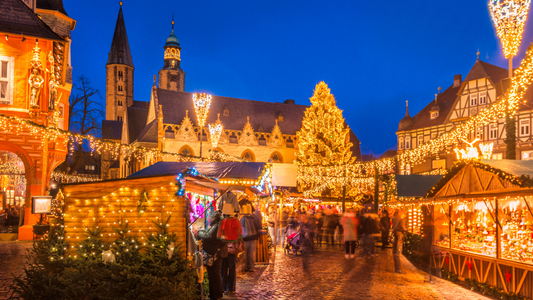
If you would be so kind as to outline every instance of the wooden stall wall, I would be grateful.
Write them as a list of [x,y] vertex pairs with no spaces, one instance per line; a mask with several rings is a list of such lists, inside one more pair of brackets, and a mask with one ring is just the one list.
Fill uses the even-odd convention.
[[459,275],[459,280],[474,279],[480,283],[485,283],[503,290],[508,293],[512,292],[528,299],[533,299],[533,266],[529,266],[522,264],[504,261],[456,251],[451,251],[447,249],[440,249],[443,251],[434,251],[432,255],[432,266],[436,268],[440,268],[448,272]]
[[[141,242],[145,240],[146,234],[156,233],[156,229],[152,221],[158,222],[163,218],[171,217],[168,227],[169,232],[176,233],[179,242],[185,247],[186,233],[186,224],[184,216],[184,198],[175,196],[177,189],[174,176],[117,180],[65,186],[62,193],[65,198],[65,205],[64,216],[67,238],[71,244],[84,240],[84,228],[93,226],[104,227],[101,236],[105,242],[114,241],[117,236],[113,229],[122,219],[133,227],[127,236],[138,237]],[[138,210],[138,203],[143,191],[147,191],[148,199],[144,213],[140,214]],[[199,187],[195,190],[203,190],[203,187]],[[195,188],[193,183],[190,188]]]

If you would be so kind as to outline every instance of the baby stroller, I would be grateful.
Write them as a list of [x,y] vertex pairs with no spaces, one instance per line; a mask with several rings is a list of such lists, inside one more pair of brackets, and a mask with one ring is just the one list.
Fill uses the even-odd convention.
[[296,255],[297,255],[299,251],[302,255],[305,251],[309,251],[310,247],[311,247],[309,239],[307,238],[307,234],[305,230],[300,230],[296,232],[287,237],[287,241],[286,245],[284,249],[285,254],[287,254],[291,252]]

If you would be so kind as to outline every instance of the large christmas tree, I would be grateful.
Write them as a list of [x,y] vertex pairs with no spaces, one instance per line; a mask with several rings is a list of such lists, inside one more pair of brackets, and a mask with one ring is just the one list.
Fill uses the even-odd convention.
[[321,82],[316,86],[313,97],[309,99],[313,105],[306,110],[301,130],[297,133],[298,143],[297,162],[299,166],[298,179],[300,190],[304,191],[307,196],[322,194],[327,189],[337,194],[343,187],[345,174],[343,165],[351,164],[355,160],[350,149],[353,144],[349,142],[349,130],[346,126],[341,110],[337,107],[335,99],[326,83]]

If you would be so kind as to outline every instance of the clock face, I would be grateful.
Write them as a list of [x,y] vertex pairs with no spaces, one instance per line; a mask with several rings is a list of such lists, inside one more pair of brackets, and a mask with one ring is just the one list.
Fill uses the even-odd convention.
[[165,51],[164,59],[174,59],[181,60],[180,57],[180,50],[176,48],[167,48]]

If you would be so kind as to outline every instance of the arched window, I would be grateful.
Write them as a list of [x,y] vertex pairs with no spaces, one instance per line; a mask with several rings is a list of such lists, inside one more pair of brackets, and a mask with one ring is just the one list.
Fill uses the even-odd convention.
[[184,156],[194,156],[194,152],[190,146],[186,145],[185,145],[180,148],[179,153],[180,154]]
[[277,152],[272,153],[270,157],[270,160],[274,163],[283,163],[283,159],[281,154],[280,153],[276,151]]
[[249,161],[254,162],[255,160],[255,156],[251,150],[246,150],[242,153],[241,158],[242,158]]

